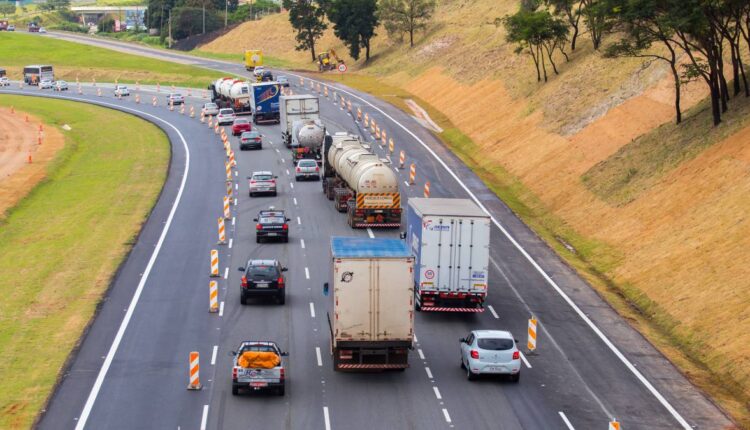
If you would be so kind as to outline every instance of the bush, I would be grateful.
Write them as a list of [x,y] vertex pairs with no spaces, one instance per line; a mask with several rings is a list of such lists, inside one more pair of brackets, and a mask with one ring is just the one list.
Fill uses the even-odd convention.
[[69,22],[61,22],[50,27],[51,29],[74,32],[86,33],[88,32],[88,28],[84,26]]

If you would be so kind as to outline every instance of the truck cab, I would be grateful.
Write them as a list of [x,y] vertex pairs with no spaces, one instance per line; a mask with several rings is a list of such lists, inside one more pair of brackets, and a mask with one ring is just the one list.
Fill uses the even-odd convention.
[[232,368],[232,395],[239,395],[241,390],[261,391],[262,390],[275,391],[277,395],[281,396],[285,395],[285,358],[288,354],[282,351],[276,343],[271,341],[260,341],[248,340],[242,342],[237,349],[231,353],[233,357]]

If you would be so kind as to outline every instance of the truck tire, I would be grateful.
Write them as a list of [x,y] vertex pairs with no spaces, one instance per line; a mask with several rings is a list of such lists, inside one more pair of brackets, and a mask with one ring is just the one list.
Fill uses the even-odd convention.
[[277,389],[277,395],[280,396],[284,396],[285,394],[285,386],[282,386]]
[[239,395],[239,387],[233,386],[232,389],[232,395],[236,396]]
[[279,305],[284,305],[285,303],[285,294],[282,294],[278,296],[277,299]]
[[247,299],[245,295],[241,293],[240,297],[240,301],[241,305],[247,305]]
[[513,375],[510,376],[510,381],[514,383],[518,383],[520,380],[520,370],[517,374]]

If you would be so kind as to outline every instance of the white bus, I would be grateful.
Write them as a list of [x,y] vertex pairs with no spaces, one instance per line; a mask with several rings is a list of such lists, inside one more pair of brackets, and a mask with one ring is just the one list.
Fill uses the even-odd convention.
[[47,80],[54,81],[53,67],[49,65],[32,65],[24,67],[24,82],[29,85],[38,85],[40,81]]

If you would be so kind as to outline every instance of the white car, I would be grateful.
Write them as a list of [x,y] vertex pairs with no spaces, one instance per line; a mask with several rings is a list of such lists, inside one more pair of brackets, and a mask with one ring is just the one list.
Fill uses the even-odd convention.
[[202,108],[201,111],[204,116],[214,116],[218,114],[219,110],[218,106],[214,103],[205,103]]
[[224,109],[220,109],[218,115],[216,116],[218,125],[223,125],[232,124],[236,118],[234,111],[230,108],[226,108]]
[[52,89],[54,86],[54,82],[50,80],[43,80],[39,82],[39,88],[42,89]]
[[517,347],[516,341],[510,332],[498,330],[474,330],[465,338],[460,338],[461,362],[461,368],[465,370],[469,380],[474,380],[482,374],[501,375],[508,375],[512,382],[518,382],[520,378],[521,364],[520,352]]
[[44,28],[46,27],[40,27],[38,31],[40,33],[47,33],[46,29]]
[[184,104],[185,100],[184,96],[178,93],[171,93],[167,96],[167,100],[169,104],[176,105],[180,105]]
[[2,76],[4,77],[0,77],[0,86],[10,86],[10,81],[8,77]]
[[249,196],[254,197],[258,194],[270,194],[276,197],[277,193],[276,180],[278,178],[269,171],[256,171],[248,178],[249,182]]
[[60,81],[55,81],[53,89],[55,91],[65,91],[69,90],[69,86],[67,82],[63,80],[58,80]]
[[114,90],[114,94],[116,97],[119,96],[123,97],[125,96],[129,96],[130,94],[129,90],[127,86],[117,85]]
[[313,159],[302,159],[297,162],[295,170],[295,180],[299,181],[303,179],[311,179],[316,181],[320,180],[320,170],[317,161]]

